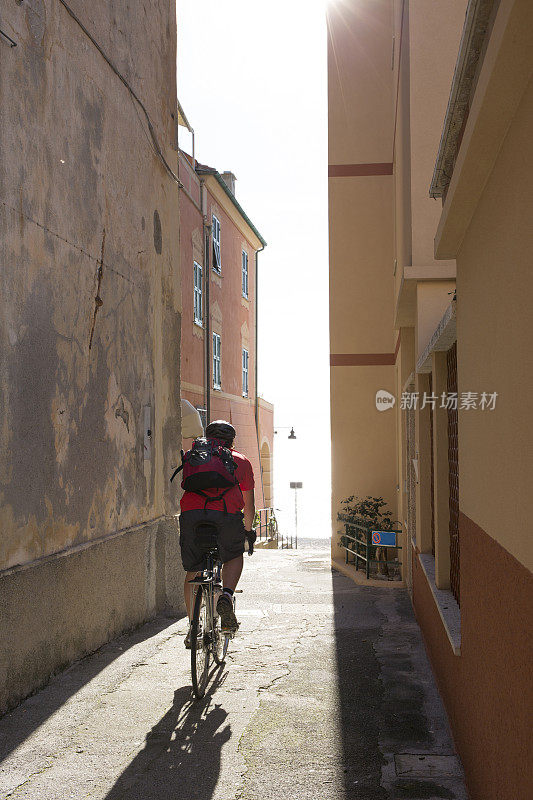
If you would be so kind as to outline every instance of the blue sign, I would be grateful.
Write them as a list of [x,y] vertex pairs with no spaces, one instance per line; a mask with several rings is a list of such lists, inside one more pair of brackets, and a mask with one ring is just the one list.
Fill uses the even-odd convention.
[[396,533],[389,531],[372,531],[372,545],[390,546],[395,547],[396,545]]

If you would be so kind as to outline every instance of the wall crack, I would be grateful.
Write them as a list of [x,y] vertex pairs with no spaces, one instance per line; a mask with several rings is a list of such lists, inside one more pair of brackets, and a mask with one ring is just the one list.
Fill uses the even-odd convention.
[[92,324],[89,342],[89,351],[91,350],[93,339],[97,314],[99,309],[103,304],[100,294],[100,292],[103,276],[103,266],[104,260],[105,240],[106,232],[104,227],[102,237],[101,255],[97,267],[97,287],[95,299],[95,304]]

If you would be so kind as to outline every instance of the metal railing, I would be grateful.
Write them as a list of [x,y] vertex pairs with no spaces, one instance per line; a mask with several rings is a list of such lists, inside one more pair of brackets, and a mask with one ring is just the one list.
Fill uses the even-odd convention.
[[283,549],[293,549],[293,536],[284,536],[283,534],[279,535],[278,533],[278,548]]
[[264,541],[264,542],[275,539],[277,547],[281,549],[293,549],[293,536],[286,536],[282,533],[279,533],[277,520],[272,506],[267,508],[256,509],[256,513],[255,528],[258,542]]
[[[366,579],[370,578],[370,565],[373,563],[384,566],[388,569],[389,565],[399,568],[402,562],[398,559],[386,560],[376,558],[376,552],[378,548],[386,548],[401,550],[402,548],[398,543],[398,534],[402,534],[402,530],[396,529],[388,531],[380,531],[374,526],[363,526],[338,517],[345,522],[345,532],[341,538],[341,543],[345,551],[345,564],[355,564],[356,572],[359,568],[359,561],[365,566]],[[382,541],[382,534],[392,534],[394,538],[393,544]],[[350,555],[354,556],[353,560],[349,560]]]
[[269,508],[256,509],[256,516],[258,519],[259,524],[256,523],[255,531],[256,531],[258,541],[265,541],[273,538],[277,536],[277,523],[273,508],[269,507]]

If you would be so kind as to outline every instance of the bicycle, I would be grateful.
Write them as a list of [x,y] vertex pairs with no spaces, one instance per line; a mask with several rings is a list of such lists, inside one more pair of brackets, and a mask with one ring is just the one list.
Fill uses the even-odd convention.
[[[191,649],[191,675],[194,695],[199,699],[204,696],[208,680],[208,674],[211,655],[217,665],[223,665],[226,656],[230,639],[234,637],[234,632],[222,630],[220,617],[216,611],[216,600],[222,589],[221,577],[222,563],[219,555],[217,538],[218,530],[216,526],[208,522],[202,522],[197,526],[195,534],[205,553],[203,571],[189,583],[196,587],[190,633]],[[233,605],[235,610],[235,596],[233,596]]]

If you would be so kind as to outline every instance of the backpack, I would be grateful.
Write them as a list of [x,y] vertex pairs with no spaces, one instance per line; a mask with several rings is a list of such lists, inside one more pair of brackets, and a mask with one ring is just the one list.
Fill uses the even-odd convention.
[[[177,474],[183,470],[182,488],[186,491],[190,491],[206,497],[205,507],[210,502],[220,500],[232,488],[239,485],[235,474],[237,466],[228,447],[218,440],[200,437],[194,440],[192,448],[186,452],[181,451],[182,463],[174,472],[170,480],[172,481]],[[212,497],[204,491],[217,488],[225,490]]]

